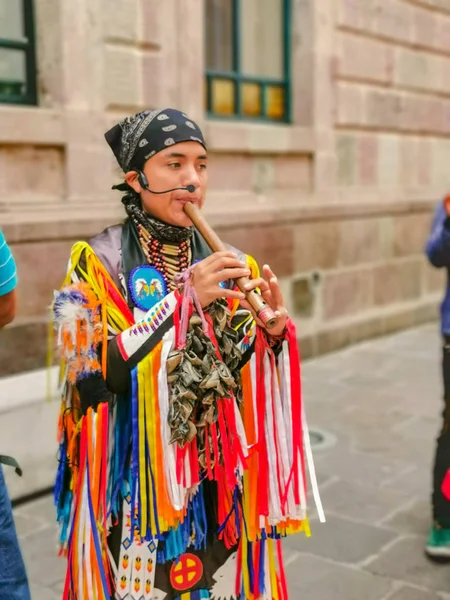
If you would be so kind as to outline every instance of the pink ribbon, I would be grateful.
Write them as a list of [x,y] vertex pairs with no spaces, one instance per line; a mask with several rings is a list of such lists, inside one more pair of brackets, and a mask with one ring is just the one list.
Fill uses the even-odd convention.
[[195,266],[194,264],[184,271],[175,275],[174,282],[182,294],[183,296],[181,308],[181,312],[179,338],[179,347],[184,348],[186,344],[186,338],[189,321],[189,310],[192,303],[196,311],[202,321],[202,329],[205,335],[208,335],[208,323],[203,312],[203,310],[198,298],[197,293],[193,285],[193,270]]

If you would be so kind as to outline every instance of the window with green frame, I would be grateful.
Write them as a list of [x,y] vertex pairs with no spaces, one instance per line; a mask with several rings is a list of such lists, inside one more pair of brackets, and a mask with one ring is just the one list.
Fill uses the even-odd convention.
[[208,116],[287,122],[290,118],[290,0],[205,0],[206,16],[205,20],[206,76],[206,104]]
[[34,36],[33,0],[0,0],[0,102],[33,105],[37,103],[35,49]]

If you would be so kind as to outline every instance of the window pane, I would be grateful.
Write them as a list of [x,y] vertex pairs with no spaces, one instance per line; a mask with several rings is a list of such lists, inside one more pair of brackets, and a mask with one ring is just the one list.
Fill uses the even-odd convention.
[[241,70],[244,75],[279,78],[284,78],[283,46],[284,42],[283,21],[283,0],[241,0],[240,5],[240,13],[239,18],[241,33],[240,39],[241,49]]
[[242,111],[244,115],[249,116],[261,116],[261,87],[259,84],[247,83],[243,83],[241,88],[242,92]]
[[0,48],[0,80],[4,81],[4,80],[20,82],[24,83],[26,80],[26,58],[24,50],[17,50],[2,48]]
[[285,92],[283,87],[279,86],[268,86],[266,90],[267,116],[273,119],[283,119],[285,116]]
[[211,84],[212,112],[218,115],[231,115],[235,114],[235,85],[233,81],[218,79],[212,79]]
[[232,0],[206,0],[206,65],[208,70],[214,70],[224,72],[229,72],[234,70],[233,65],[233,12],[232,8],[233,4]]
[[23,0],[0,0],[0,37],[11,40],[22,40],[25,36],[23,22]]

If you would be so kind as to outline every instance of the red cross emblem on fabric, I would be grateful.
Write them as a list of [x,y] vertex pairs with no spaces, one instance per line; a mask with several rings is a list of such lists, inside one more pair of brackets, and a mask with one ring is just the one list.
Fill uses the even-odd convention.
[[203,565],[200,559],[196,556],[190,553],[186,553],[181,555],[178,561],[172,565],[170,572],[170,580],[173,588],[178,591],[188,590],[197,584],[203,576]]

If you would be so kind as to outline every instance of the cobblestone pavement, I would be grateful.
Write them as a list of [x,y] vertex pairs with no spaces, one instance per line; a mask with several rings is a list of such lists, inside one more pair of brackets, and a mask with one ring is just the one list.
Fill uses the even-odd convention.
[[[435,324],[361,344],[305,363],[303,370],[305,402],[310,428],[325,434],[325,443],[315,448],[315,459],[327,523],[322,525],[312,516],[312,538],[297,536],[285,541],[285,555],[291,600],[415,600],[450,599],[450,566],[436,566],[428,563],[423,554],[423,544],[430,522],[428,502],[432,454],[439,421],[441,386],[439,370],[439,339]],[[63,560],[56,558],[56,532],[51,498],[45,498],[15,509],[15,517],[32,587],[32,600],[59,600],[62,594],[64,570]]]

